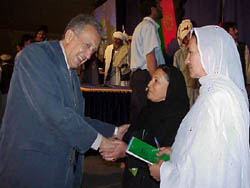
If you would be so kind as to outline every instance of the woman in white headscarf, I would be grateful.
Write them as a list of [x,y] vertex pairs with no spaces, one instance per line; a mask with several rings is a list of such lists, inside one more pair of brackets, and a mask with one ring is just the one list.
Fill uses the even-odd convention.
[[244,83],[240,60],[235,43],[230,35],[224,30],[217,26],[206,26],[199,28],[195,28],[189,44],[189,53],[186,62],[189,68],[191,77],[198,78],[201,85],[200,90],[200,94],[192,108],[183,120],[178,131],[174,144],[171,148],[163,148],[159,154],[166,153],[170,154],[171,161],[166,162],[161,161],[157,164],[149,167],[151,174],[156,180],[161,181],[161,187],[182,188],[250,188],[250,165],[249,142],[249,105]]

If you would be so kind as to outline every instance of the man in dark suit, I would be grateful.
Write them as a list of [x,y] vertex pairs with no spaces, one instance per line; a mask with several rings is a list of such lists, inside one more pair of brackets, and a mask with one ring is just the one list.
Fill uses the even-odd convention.
[[65,30],[64,37],[61,41],[57,41],[34,43],[26,47],[19,56],[14,71],[8,97],[8,102],[3,120],[2,127],[0,131],[0,187],[5,188],[43,188],[80,187],[82,175],[82,165],[84,154],[89,148],[99,149],[106,152],[115,148],[114,142],[106,138],[112,136],[117,133],[117,137],[121,138],[126,130],[126,125],[116,128],[112,125],[88,118],[84,116],[84,103],[77,74],[75,69],[89,59],[93,53],[97,50],[103,36],[101,26],[91,17],[83,15],[78,15],[70,21]]

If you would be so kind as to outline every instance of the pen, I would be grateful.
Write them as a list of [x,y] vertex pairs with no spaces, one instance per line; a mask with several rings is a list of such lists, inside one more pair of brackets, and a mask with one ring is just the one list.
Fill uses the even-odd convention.
[[154,137],[154,140],[158,149],[159,150],[160,150],[160,146],[158,141],[156,137]]
[[142,140],[144,140],[145,130],[146,129],[143,129],[142,136]]

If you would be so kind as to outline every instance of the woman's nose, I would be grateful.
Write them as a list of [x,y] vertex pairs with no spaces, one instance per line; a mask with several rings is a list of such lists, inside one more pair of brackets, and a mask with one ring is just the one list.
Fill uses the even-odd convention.
[[190,55],[189,52],[185,60],[185,64],[189,64],[190,60]]
[[148,89],[151,85],[152,80],[151,79],[147,86]]

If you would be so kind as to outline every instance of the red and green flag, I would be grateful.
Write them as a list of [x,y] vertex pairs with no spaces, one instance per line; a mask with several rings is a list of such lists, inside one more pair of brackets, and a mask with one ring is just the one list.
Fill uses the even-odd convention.
[[161,47],[163,51],[164,52],[168,53],[168,46],[171,42],[172,40],[176,39],[177,27],[176,23],[175,10],[173,2],[173,0],[162,0],[161,3],[163,18],[158,22],[160,26],[159,31],[159,33],[161,41]]

